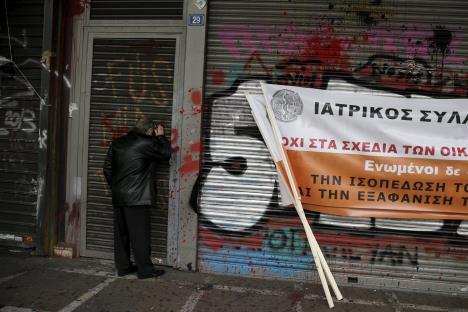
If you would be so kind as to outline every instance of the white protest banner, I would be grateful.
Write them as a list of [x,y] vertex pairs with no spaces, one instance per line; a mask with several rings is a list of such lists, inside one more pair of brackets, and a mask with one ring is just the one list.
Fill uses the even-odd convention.
[[262,84],[266,104],[271,106],[281,133],[283,146],[287,149],[288,155],[298,185],[304,209],[344,216],[438,219],[468,219],[468,99],[420,99],[402,98],[266,84]]

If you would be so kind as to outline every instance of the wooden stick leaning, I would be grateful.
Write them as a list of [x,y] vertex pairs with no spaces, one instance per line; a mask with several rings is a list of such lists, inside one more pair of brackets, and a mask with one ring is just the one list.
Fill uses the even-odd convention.
[[[255,100],[255,95],[245,92],[247,98],[252,110],[252,114],[265,141],[265,143],[271,154],[274,160],[275,165],[278,167],[278,172],[281,185],[281,181],[285,181],[289,183],[282,170],[278,166],[278,161],[282,161],[288,155],[281,156],[281,152],[284,152],[280,144],[276,143],[278,135],[275,135],[270,121],[268,119],[268,125],[271,131],[266,128],[267,126],[260,116],[265,116],[254,107],[261,105],[265,114],[267,113],[264,98],[262,97],[263,101],[259,101]],[[289,196],[291,200],[291,204],[295,204],[298,208],[297,210],[304,224],[305,229],[310,229],[305,232],[308,237],[309,245],[316,250],[323,269],[325,271],[325,275],[331,284],[333,290],[338,300],[343,298],[338,288],[325,259],[311,230],[309,223],[307,222],[298,194],[296,193],[298,201],[295,202],[292,193],[292,189],[288,188],[283,190],[288,192],[287,196]],[[275,132],[280,133],[278,127]],[[317,259],[314,259],[317,264]],[[292,179],[293,183],[294,179]]]
[[[302,205],[300,203],[300,198],[299,200],[295,185],[293,182],[292,174],[290,170],[286,160],[284,150],[282,153],[282,160],[287,177],[286,182],[287,180],[292,190],[294,201],[294,205],[302,223],[305,230],[306,234],[312,253],[313,257],[321,283],[325,293],[326,299],[330,308],[334,307],[333,299],[332,299],[325,275],[322,266],[322,262],[319,258],[317,250],[319,249],[318,245],[315,239],[311,238],[311,232],[307,228],[308,222],[302,209]],[[267,113],[271,123],[272,118],[270,114],[271,108],[269,108],[269,105],[266,105]],[[277,130],[276,132],[272,123],[273,132],[275,132],[276,144],[280,144],[277,139]],[[282,145],[279,145],[281,150],[282,150]],[[278,170],[279,174],[281,174],[281,170]],[[274,119],[274,113],[273,116]]]
[[[312,253],[322,285],[330,307],[334,307],[325,277],[329,281],[337,299],[341,300],[343,297],[338,287],[314,235],[305,215],[293,176],[289,164],[286,153],[282,147],[280,131],[273,112],[271,106],[266,104],[265,106],[267,113],[274,135],[276,143],[280,148],[281,157],[283,162],[287,180],[289,182],[294,200],[294,205],[304,227]],[[281,170],[277,171],[281,174]]]

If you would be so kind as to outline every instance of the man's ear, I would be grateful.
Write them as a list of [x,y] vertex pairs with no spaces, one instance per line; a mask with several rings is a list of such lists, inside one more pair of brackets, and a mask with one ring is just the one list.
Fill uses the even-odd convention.
[[150,128],[146,130],[145,134],[149,136],[152,136],[154,129]]

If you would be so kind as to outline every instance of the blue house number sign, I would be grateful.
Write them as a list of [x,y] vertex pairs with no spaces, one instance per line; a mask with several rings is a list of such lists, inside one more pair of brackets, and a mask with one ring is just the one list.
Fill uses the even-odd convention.
[[189,14],[189,26],[203,26],[205,22],[205,14]]

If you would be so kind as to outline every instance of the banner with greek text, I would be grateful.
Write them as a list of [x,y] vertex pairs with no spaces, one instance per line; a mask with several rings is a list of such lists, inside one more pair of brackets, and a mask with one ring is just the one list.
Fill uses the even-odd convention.
[[[255,99],[272,106],[282,137],[282,144],[286,149],[298,186],[304,208],[313,211],[345,216],[436,219],[468,219],[468,99],[416,99],[394,96],[384,96],[266,84],[262,84],[263,96]],[[255,118],[267,118],[264,114]]]

